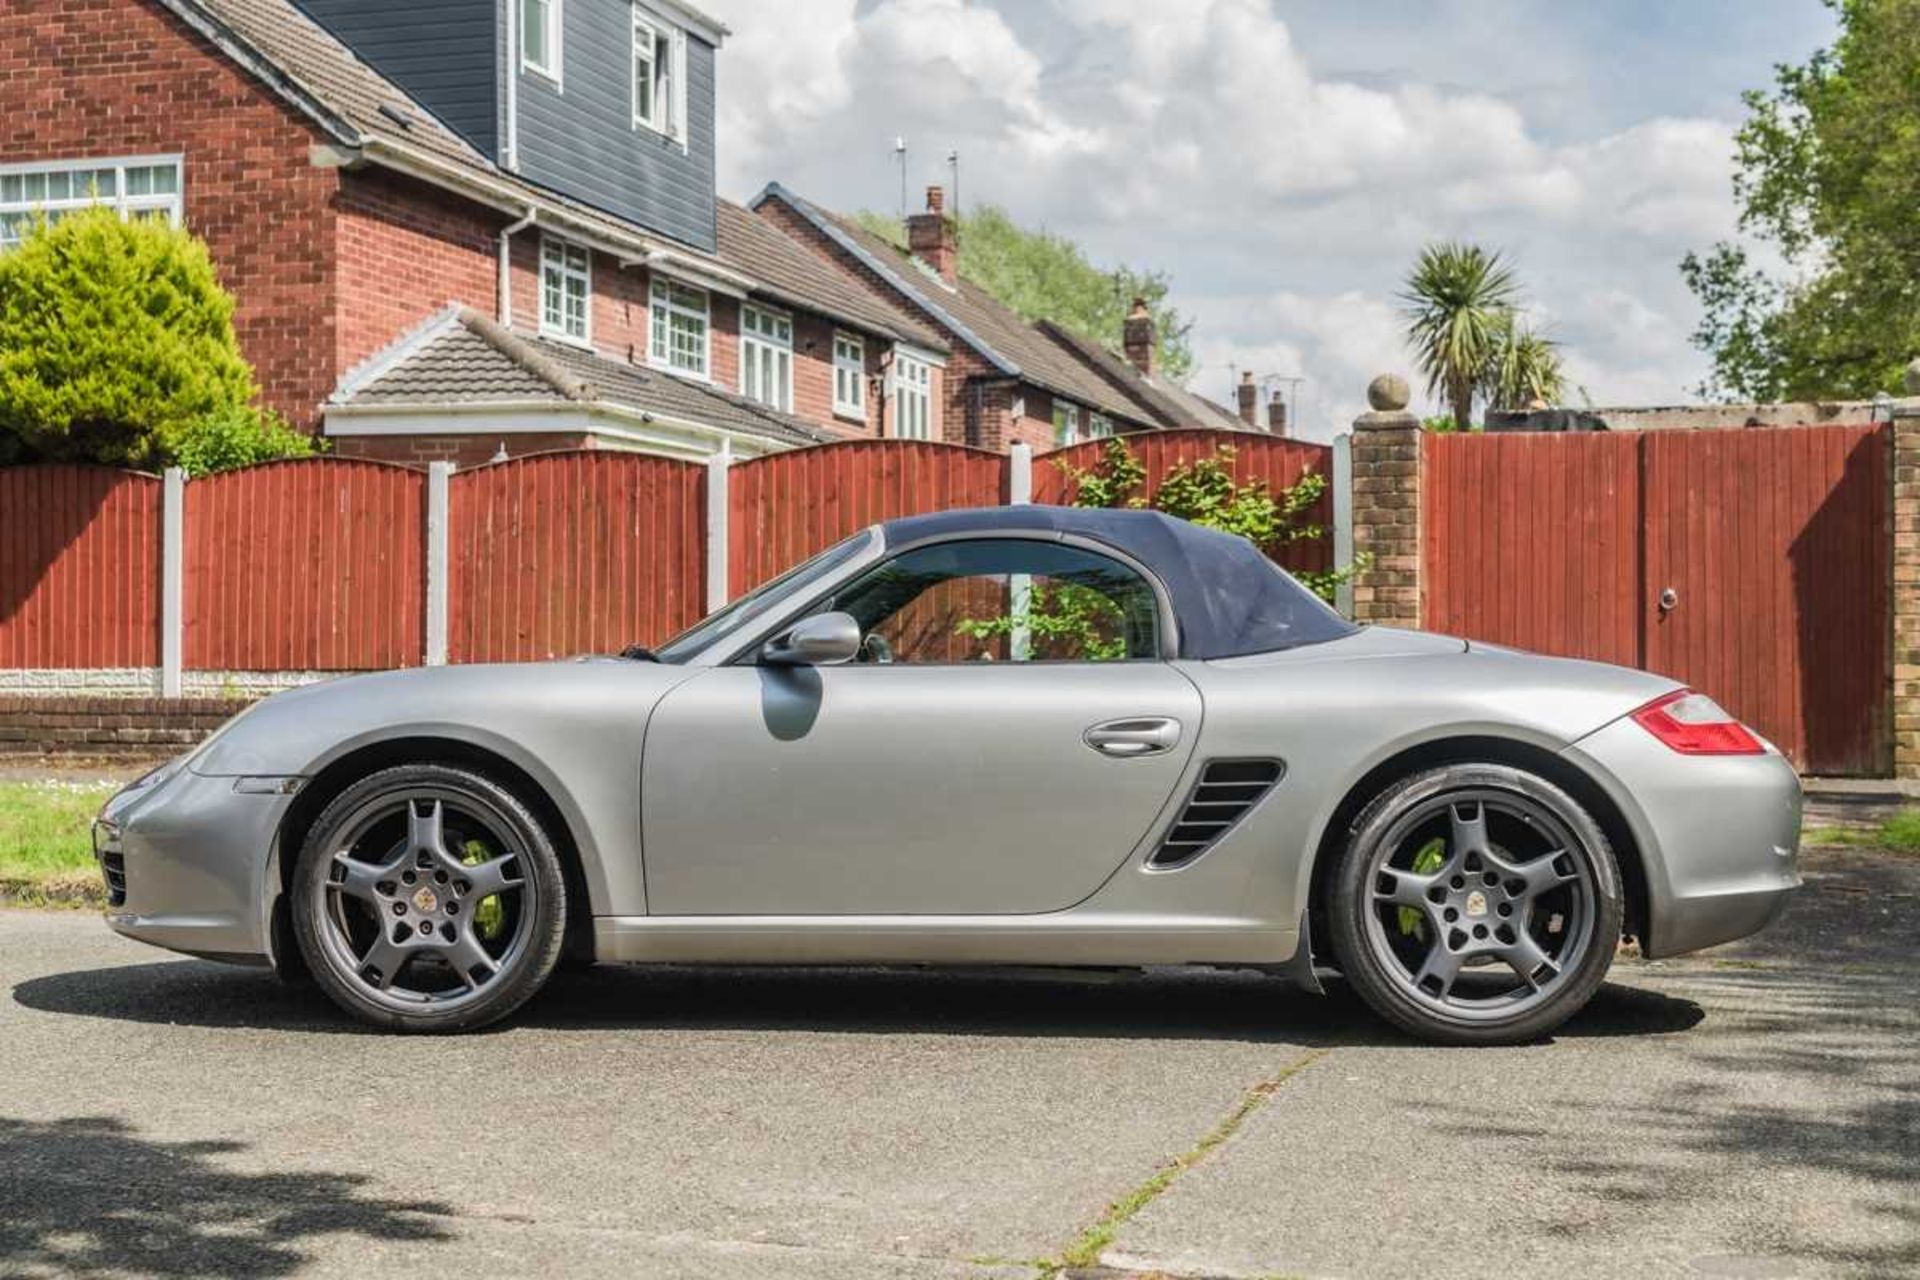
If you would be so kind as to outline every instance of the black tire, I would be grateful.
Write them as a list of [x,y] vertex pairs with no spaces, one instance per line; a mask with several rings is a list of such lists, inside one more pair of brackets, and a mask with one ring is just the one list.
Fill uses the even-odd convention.
[[[1617,862],[1600,825],[1564,790],[1540,776],[1511,766],[1467,763],[1442,766],[1398,780],[1370,802],[1356,818],[1329,884],[1326,915],[1329,940],[1346,980],[1373,1011],[1402,1030],[1429,1042],[1454,1045],[1498,1045],[1531,1042],[1549,1034],[1588,1002],[1607,975],[1620,936],[1624,902]],[[1453,993],[1456,984],[1491,990],[1509,979],[1513,991],[1475,1001]],[[1532,835],[1541,850],[1523,859],[1520,847]],[[1402,907],[1398,896],[1417,893],[1418,905]],[[1505,832],[1512,848],[1500,844],[1489,832]],[[1436,823],[1445,823],[1449,838],[1435,837]],[[1557,954],[1553,929],[1563,930]],[[1546,962],[1532,965],[1537,950]]]
[[[473,1031],[510,1015],[542,988],[556,967],[565,942],[567,911],[565,875],[553,841],[524,801],[500,783],[468,768],[434,762],[387,767],[348,786],[325,807],[310,827],[295,870],[290,917],[301,957],[316,984],[339,1006],[363,1022],[386,1030],[431,1034]],[[450,833],[457,837],[479,832],[501,844],[497,865],[517,877],[494,897],[468,899],[466,917],[440,918],[462,906],[454,897],[464,883],[455,864],[419,861],[419,888],[414,888],[413,822],[430,817],[443,849]],[[394,821],[408,832],[393,881],[383,880],[386,898],[349,901],[334,854],[357,840],[374,845],[389,844]],[[375,968],[357,971],[350,927],[372,932],[376,942],[392,928],[405,935],[416,914],[424,939],[404,941],[421,960],[401,959],[383,990]],[[453,947],[439,947],[430,927],[486,948],[479,914],[493,901],[508,939],[486,962],[463,977],[453,965]],[[413,1000],[398,979],[421,964],[468,988]],[[384,870],[366,863],[367,878]],[[474,872],[489,864],[468,862]],[[405,916],[389,922],[387,911]]]

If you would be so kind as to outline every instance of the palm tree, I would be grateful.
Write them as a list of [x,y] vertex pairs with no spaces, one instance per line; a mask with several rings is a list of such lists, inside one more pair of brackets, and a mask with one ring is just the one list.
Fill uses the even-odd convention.
[[1517,282],[1498,251],[1490,252],[1470,243],[1444,242],[1423,248],[1400,296],[1408,326],[1407,334],[1428,381],[1428,393],[1443,395],[1459,430],[1470,430],[1473,397],[1497,351],[1502,332],[1510,323],[1518,292]]
[[1502,319],[1493,355],[1483,375],[1481,390],[1489,408],[1521,410],[1542,404],[1550,406],[1564,401],[1567,389],[1558,343],[1535,330],[1511,310]]

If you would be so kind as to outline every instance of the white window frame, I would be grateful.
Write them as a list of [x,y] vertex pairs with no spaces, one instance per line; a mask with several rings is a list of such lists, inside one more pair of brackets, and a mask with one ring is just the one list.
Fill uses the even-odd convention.
[[[647,129],[684,144],[685,93],[685,35],[679,28],[638,3],[631,5],[629,85],[632,124],[635,129]],[[642,57],[643,43],[649,50],[647,59],[653,71],[653,113],[649,116],[641,113],[638,88],[638,70]],[[660,45],[665,43],[665,58],[662,62]]]
[[896,439],[934,440],[933,401],[931,382],[933,363],[902,351],[896,348],[890,376],[891,415]]
[[[543,336],[580,346],[591,346],[593,298],[591,249],[544,233],[541,238],[539,331]],[[582,287],[578,332],[573,327],[574,318],[568,314],[568,284],[577,281]]]
[[857,335],[837,331],[833,338],[833,410],[836,415],[864,422],[866,418],[866,394],[865,340]]
[[[184,208],[184,156],[175,153],[144,156],[76,159],[0,164],[0,252],[18,243],[31,219],[23,215],[43,213],[54,219],[68,212],[100,205],[112,207],[124,218],[162,212],[173,227],[181,225]],[[129,171],[171,168],[173,176],[170,192],[130,193]],[[56,174],[66,180],[67,194],[56,198],[46,194]],[[75,171],[88,174],[82,192],[74,196],[71,187]],[[113,189],[108,192],[97,175],[110,173]],[[36,178],[40,180],[38,197],[29,194]],[[9,196],[8,190],[16,185],[21,189]],[[20,228],[20,234],[13,234],[8,228]]]
[[791,314],[761,305],[743,303],[740,309],[740,393],[748,399],[781,412],[791,413],[793,401],[793,326]]
[[1064,448],[1079,442],[1080,406],[1055,398],[1052,408],[1052,419],[1055,448]]
[[1111,419],[1106,415],[1095,411],[1089,411],[1088,439],[1102,439],[1109,438],[1115,435]]
[[[515,34],[520,44],[521,68],[550,81],[557,88],[562,87],[563,43],[564,24],[563,15],[564,0],[518,0],[515,17],[519,24]],[[526,23],[525,12],[534,5],[540,6],[543,17],[541,27],[546,56],[546,61],[535,60],[525,41]]]
[[[711,381],[712,345],[711,297],[707,290],[686,284],[655,271],[649,287],[649,364],[665,371],[704,381]],[[672,323],[675,318],[697,321],[699,325],[698,367],[675,362]],[[699,297],[698,307],[675,296],[676,290]]]

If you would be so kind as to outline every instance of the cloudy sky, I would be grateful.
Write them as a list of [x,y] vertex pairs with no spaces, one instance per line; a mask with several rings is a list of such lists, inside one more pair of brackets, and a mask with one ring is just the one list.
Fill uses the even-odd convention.
[[948,149],[961,153],[961,199],[1002,204],[1022,223],[1066,233],[1098,260],[1171,272],[1177,304],[1196,320],[1197,389],[1227,400],[1233,367],[1300,377],[1301,433],[1324,439],[1358,410],[1371,374],[1408,365],[1393,294],[1420,244],[1457,236],[1505,248],[1521,270],[1534,316],[1565,346],[1570,371],[1597,403],[1670,403],[1690,398],[1704,365],[1686,341],[1698,314],[1675,269],[1681,255],[1733,231],[1730,152],[1743,89],[1766,85],[1774,61],[1801,59],[1832,36],[1832,18],[1816,0],[1635,0],[1574,4],[1493,0],[705,0],[735,32],[720,55],[721,190],[743,199],[774,178],[834,208],[898,207],[894,136],[908,139],[910,189],[945,180]]

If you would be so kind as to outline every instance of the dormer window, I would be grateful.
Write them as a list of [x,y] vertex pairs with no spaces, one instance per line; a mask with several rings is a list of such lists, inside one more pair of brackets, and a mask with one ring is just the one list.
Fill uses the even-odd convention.
[[561,76],[562,26],[562,0],[520,0],[521,63],[523,68],[559,84]]
[[682,95],[684,45],[678,31],[651,12],[636,4],[632,9],[631,75],[632,121],[635,129],[644,128],[677,140],[681,135],[680,122],[684,115]]

